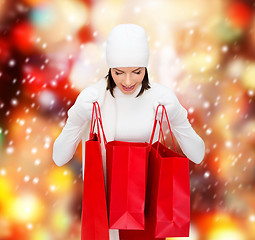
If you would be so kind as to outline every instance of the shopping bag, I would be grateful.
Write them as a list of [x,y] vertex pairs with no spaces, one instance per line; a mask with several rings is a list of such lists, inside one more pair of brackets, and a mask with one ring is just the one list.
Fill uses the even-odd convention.
[[[175,152],[169,149],[158,141],[152,144],[152,140],[154,136],[157,121],[156,119],[158,108],[161,106],[158,106],[156,113],[153,130],[150,142],[151,147],[149,156],[148,179],[146,202],[146,217],[148,220],[148,224],[154,229],[154,238],[177,237],[189,237],[190,215],[190,196],[189,173],[189,158],[177,153],[175,145],[174,146]],[[164,140],[162,128],[163,116],[165,114],[168,125],[171,134],[173,145],[174,141],[169,121],[165,107],[162,105],[162,114],[160,124],[159,137],[161,134]]]
[[[155,238],[154,235],[154,226],[150,223],[148,218],[145,212],[145,229],[143,230],[119,230],[119,239],[122,240],[165,240],[165,238]],[[145,207],[146,209],[146,206]]]
[[144,229],[144,213],[146,190],[147,176],[149,145],[148,143],[144,143],[115,141],[107,142],[106,149],[107,179],[107,198],[108,206],[109,228],[114,229]]
[[[100,144],[101,141],[99,127],[100,123],[97,111],[97,107],[98,103],[94,103],[91,123],[90,138],[85,144],[85,166],[83,187],[82,210],[81,233],[81,240],[109,240],[109,234],[107,213],[107,209],[105,189],[103,172],[102,159],[101,149]],[[98,134],[94,133],[95,123],[97,126]],[[104,137],[104,141],[106,141],[105,136]]]

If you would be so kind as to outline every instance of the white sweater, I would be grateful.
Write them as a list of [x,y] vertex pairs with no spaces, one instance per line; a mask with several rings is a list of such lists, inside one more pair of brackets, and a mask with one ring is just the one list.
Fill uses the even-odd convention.
[[[192,161],[198,164],[202,161],[205,153],[205,146],[203,141],[196,133],[191,126],[187,118],[187,112],[179,102],[172,90],[157,83],[150,83],[151,88],[144,91],[142,95],[136,98],[141,88],[141,84],[132,95],[123,94],[117,86],[113,89],[115,98],[112,97],[109,91],[106,91],[106,81],[104,78],[86,89],[87,94],[98,94],[98,100],[102,113],[102,118],[107,141],[117,140],[122,141],[145,142],[149,142],[151,135],[155,114],[155,107],[160,99],[166,102],[165,106],[173,106],[168,114],[172,131],[176,138],[184,154]],[[82,138],[88,139],[88,130],[90,126],[89,120],[82,122],[77,113],[77,108],[75,104],[68,110],[68,118],[64,127],[61,133],[54,143],[53,150],[53,160],[58,166],[62,166],[72,158],[78,144]],[[118,239],[118,230],[110,230],[110,239],[114,240]],[[104,176],[106,180],[105,152],[102,146]],[[84,137],[84,128],[87,131]],[[153,141],[157,140],[157,136],[155,136]],[[91,116],[85,116],[87,120]],[[84,170],[84,161],[83,163],[83,172]]]
[[[136,98],[136,95],[139,93],[141,86],[137,88],[133,94],[129,95],[123,94],[117,86],[114,89],[114,94],[115,98],[112,97],[109,91],[106,91],[106,81],[103,77],[99,82],[90,86],[87,90],[96,89],[93,93],[95,94],[95,92],[99,94],[98,99],[102,112],[102,118],[106,135],[108,141],[114,140],[144,142],[149,142],[153,125],[155,114],[155,107],[159,99],[164,99],[164,101],[175,104],[177,110],[168,114],[170,121],[172,131],[176,138],[184,154],[192,161],[198,164],[203,160],[205,149],[204,142],[196,133],[191,126],[187,118],[187,112],[179,102],[171,89],[154,82],[150,83],[151,87],[150,89],[144,91],[142,95]],[[82,124],[77,120],[75,104],[68,110],[68,118],[64,127],[61,133],[54,143],[53,148],[53,161],[59,166],[61,166],[68,162],[72,158],[79,143],[84,133],[84,129],[88,128],[90,122],[85,120]],[[101,95],[104,95],[106,92],[111,101],[110,104],[116,106],[111,106],[104,110],[104,105],[106,97]],[[90,118],[90,116],[85,116],[86,120]],[[110,122],[112,126],[109,128]]]

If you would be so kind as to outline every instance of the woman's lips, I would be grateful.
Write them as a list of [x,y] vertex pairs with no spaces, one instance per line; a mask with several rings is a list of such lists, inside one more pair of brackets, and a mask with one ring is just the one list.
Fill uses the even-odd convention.
[[130,87],[125,87],[127,86],[122,85],[122,88],[126,91],[132,91],[135,87],[136,84],[134,84],[134,85]]

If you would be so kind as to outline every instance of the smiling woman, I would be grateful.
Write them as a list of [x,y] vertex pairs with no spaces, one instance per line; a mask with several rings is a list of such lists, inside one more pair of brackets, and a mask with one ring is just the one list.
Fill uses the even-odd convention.
[[[205,153],[205,146],[203,141],[196,133],[191,126],[187,118],[187,111],[179,102],[172,90],[154,82],[149,83],[147,68],[148,64],[149,54],[148,39],[145,30],[140,26],[133,24],[121,24],[113,28],[108,37],[106,47],[106,59],[109,70],[108,75],[96,83],[83,90],[78,97],[75,103],[68,111],[68,118],[64,127],[61,133],[54,143],[53,150],[53,159],[58,166],[62,166],[72,158],[81,139],[87,140],[89,136],[88,132],[90,119],[92,114],[93,102],[98,101],[102,112],[102,118],[107,142],[112,141],[139,142],[149,142],[153,126],[156,108],[159,104],[164,105],[168,115],[172,130],[184,154],[192,161],[198,164],[202,161]],[[110,240],[122,240],[117,229],[109,229]],[[104,177],[107,177],[106,171],[107,169],[105,149],[102,147]],[[84,160],[83,162],[83,173],[84,171]]]

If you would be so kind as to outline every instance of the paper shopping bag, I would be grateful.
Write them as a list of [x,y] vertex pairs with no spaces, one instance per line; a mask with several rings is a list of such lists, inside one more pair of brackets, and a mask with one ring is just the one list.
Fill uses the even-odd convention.
[[[148,176],[148,180],[146,202],[146,212],[150,227],[153,226],[155,238],[176,237],[189,237],[190,215],[190,195],[189,172],[189,159],[186,157],[177,153],[175,145],[175,152],[169,149],[158,141],[154,143],[151,147],[149,158]],[[160,125],[160,133],[162,133],[162,126],[163,114],[165,113],[172,139],[174,141],[170,125],[165,107],[162,106],[163,110]],[[156,123],[156,116],[152,135],[154,135]],[[152,136],[150,144],[151,144],[153,137]]]
[[[168,237],[189,237],[190,213],[189,170],[189,160],[185,157],[178,154],[167,148],[159,142],[155,142],[152,146],[150,153],[149,161],[148,184],[148,193],[146,201],[148,202],[149,217],[154,225],[155,232],[154,236],[157,238]],[[158,144],[159,146],[157,151]]]
[[149,144],[147,143],[140,143],[116,141],[107,142],[106,151],[107,177],[107,197],[108,205],[109,227],[112,229],[144,229],[144,211],[146,190],[148,162]]
[[[107,208],[105,190],[103,171],[102,161],[102,157],[100,143],[100,138],[97,134],[93,132],[93,127],[91,127],[90,136],[90,140],[86,141],[85,146],[85,166],[83,187],[82,210],[81,237],[82,240],[109,240],[108,220],[107,215]],[[94,104],[92,116],[91,126],[93,126],[93,117],[96,110],[96,105]],[[96,116],[97,127],[99,128],[98,116]]]

